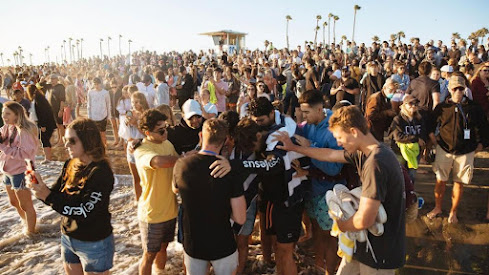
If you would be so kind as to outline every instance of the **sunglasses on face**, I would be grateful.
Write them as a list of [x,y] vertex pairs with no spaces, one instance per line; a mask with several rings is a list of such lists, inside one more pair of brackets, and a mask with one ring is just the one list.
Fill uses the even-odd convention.
[[466,89],[463,87],[457,87],[452,90],[456,91],[463,91]]
[[76,139],[72,137],[66,138],[67,137],[62,137],[63,141],[65,145],[75,145],[76,143]]
[[162,128],[160,128],[152,132],[159,134],[160,135],[164,135],[166,131],[168,126],[167,125]]
[[488,73],[486,72],[489,72],[489,69],[485,69],[481,71]]

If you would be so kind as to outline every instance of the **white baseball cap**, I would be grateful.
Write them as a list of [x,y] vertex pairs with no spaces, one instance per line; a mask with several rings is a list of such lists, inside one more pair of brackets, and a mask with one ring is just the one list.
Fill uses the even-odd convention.
[[200,104],[195,100],[193,99],[189,99],[183,104],[182,108],[183,114],[184,112],[184,117],[185,119],[189,119],[193,116],[195,115],[202,116],[202,112]]
[[452,73],[454,71],[453,67],[448,65],[443,65],[445,66],[442,66],[440,70],[441,72],[445,72]]

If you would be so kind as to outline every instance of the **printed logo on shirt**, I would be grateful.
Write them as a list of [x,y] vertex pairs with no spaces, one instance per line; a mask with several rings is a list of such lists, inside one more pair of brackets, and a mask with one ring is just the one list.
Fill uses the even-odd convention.
[[277,158],[273,158],[275,159],[267,160],[260,160],[262,161],[257,160],[253,161],[248,161],[250,160],[243,161],[244,168],[266,168],[266,172],[267,171],[271,170],[269,169],[275,167],[279,162],[280,160]]
[[64,206],[62,214],[67,215],[83,216],[85,219],[87,216],[87,214],[91,212],[94,208],[96,203],[100,201],[101,201],[102,193],[100,192],[92,192],[90,196],[90,200],[89,201],[85,203],[81,203],[79,207]]

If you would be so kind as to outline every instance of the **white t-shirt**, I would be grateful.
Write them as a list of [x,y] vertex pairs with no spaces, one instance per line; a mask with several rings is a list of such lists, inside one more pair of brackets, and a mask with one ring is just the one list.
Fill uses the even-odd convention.
[[144,83],[140,82],[139,81],[136,85],[139,91],[145,95],[147,101],[150,108],[153,108],[155,103],[155,99],[156,93],[155,89],[154,89],[152,84],[148,85],[150,86],[145,86]]
[[155,98],[155,102],[156,106],[158,106],[164,104],[169,105],[170,103],[169,91],[169,87],[167,83],[160,83],[157,88],[156,96]]
[[102,91],[90,90],[88,93],[87,108],[88,118],[97,121],[101,121],[106,118],[109,119],[111,118],[111,103],[110,96],[108,91],[104,89],[100,90]]

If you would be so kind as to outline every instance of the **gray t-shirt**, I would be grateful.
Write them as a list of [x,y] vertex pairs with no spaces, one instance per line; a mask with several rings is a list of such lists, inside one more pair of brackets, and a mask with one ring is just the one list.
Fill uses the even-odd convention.
[[384,145],[382,143],[367,156],[360,151],[353,153],[345,152],[344,156],[346,160],[357,168],[362,186],[362,197],[378,200],[382,203],[387,213],[387,221],[384,225],[384,234],[378,237],[368,233],[368,238],[372,245],[377,262],[375,262],[370,251],[367,252],[366,243],[357,242],[357,248],[353,258],[358,261],[373,268],[384,269],[393,269],[401,267],[405,264],[405,192],[404,179],[402,169],[394,153]]

